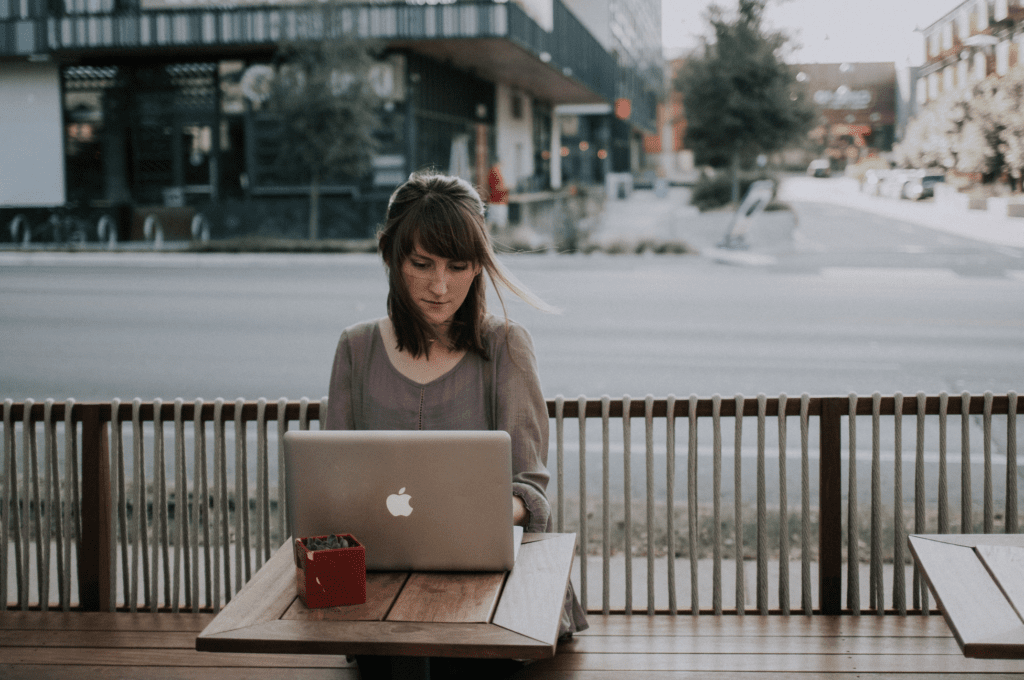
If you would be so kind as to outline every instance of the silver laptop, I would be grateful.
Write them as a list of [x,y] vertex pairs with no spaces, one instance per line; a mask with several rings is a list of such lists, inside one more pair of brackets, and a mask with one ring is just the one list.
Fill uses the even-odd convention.
[[368,571],[503,571],[511,569],[522,532],[513,530],[511,500],[511,454],[509,433],[501,431],[289,431],[284,434],[286,484],[291,535],[297,537],[342,533],[352,534],[365,546]]

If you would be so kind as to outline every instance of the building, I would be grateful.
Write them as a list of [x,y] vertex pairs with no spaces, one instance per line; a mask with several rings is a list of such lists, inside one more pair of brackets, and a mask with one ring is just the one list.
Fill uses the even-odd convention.
[[[144,236],[147,215],[158,215],[165,230],[181,232],[200,211],[219,233],[286,233],[288,224],[303,225],[306,186],[274,170],[274,127],[260,111],[260,82],[279,42],[316,34],[318,7],[277,0],[65,0],[56,2],[0,0],[0,221],[7,225],[14,210],[38,227],[52,207],[69,207],[90,219],[115,215],[122,238]],[[337,22],[352,34],[382,42],[387,52],[369,77],[383,100],[381,146],[371,177],[339,178],[324,188],[324,236],[359,237],[371,234],[391,190],[416,168],[433,167],[460,174],[484,187],[495,169],[512,193],[557,190],[567,182],[598,183],[609,170],[632,172],[643,166],[640,133],[654,128],[654,105],[660,81],[660,9],[656,0],[644,0],[640,26],[620,0],[405,1],[350,2],[336,1]],[[601,8],[611,23],[599,32],[594,9]],[[575,162],[589,150],[601,163]]]
[[821,109],[820,123],[811,133],[814,144],[824,156],[830,158],[837,169],[872,155],[891,151],[896,137],[898,112],[900,99],[896,68],[893,62],[802,64],[793,65],[797,80],[805,86],[811,98]]
[[960,91],[993,74],[1000,76],[1019,63],[1024,55],[1024,7],[1021,0],[966,0],[921,30],[924,44],[923,65],[912,72],[911,111],[915,112],[944,93]]
[[584,182],[604,182],[610,178],[614,181],[624,175],[635,177],[656,166],[656,157],[650,154],[644,144],[644,137],[657,132],[657,107],[665,92],[661,46],[661,0],[566,0],[567,4],[621,67],[617,70],[614,101],[596,106],[561,105],[556,108],[563,180],[575,177]]

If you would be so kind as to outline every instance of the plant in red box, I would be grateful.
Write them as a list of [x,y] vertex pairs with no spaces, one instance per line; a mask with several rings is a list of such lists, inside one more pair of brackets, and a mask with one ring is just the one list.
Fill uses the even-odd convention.
[[308,608],[319,608],[366,603],[366,591],[365,548],[351,534],[334,534],[336,535],[296,538],[295,545],[297,572],[297,592]]

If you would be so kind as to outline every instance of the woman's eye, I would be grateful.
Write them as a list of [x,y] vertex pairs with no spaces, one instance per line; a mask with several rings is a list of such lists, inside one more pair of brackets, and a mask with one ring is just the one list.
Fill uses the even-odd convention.
[[425,269],[430,265],[426,262],[422,261],[410,260],[411,264],[416,268],[421,269]]
[[468,263],[463,262],[454,263],[450,264],[450,268],[455,271],[459,271],[459,272],[467,270],[469,267]]

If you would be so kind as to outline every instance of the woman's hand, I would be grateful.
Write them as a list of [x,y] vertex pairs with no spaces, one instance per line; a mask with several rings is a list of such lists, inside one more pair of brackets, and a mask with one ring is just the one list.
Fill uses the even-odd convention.
[[520,497],[513,495],[512,499],[513,519],[513,524],[516,526],[520,526],[527,527],[530,521],[530,513],[527,509],[523,501]]

